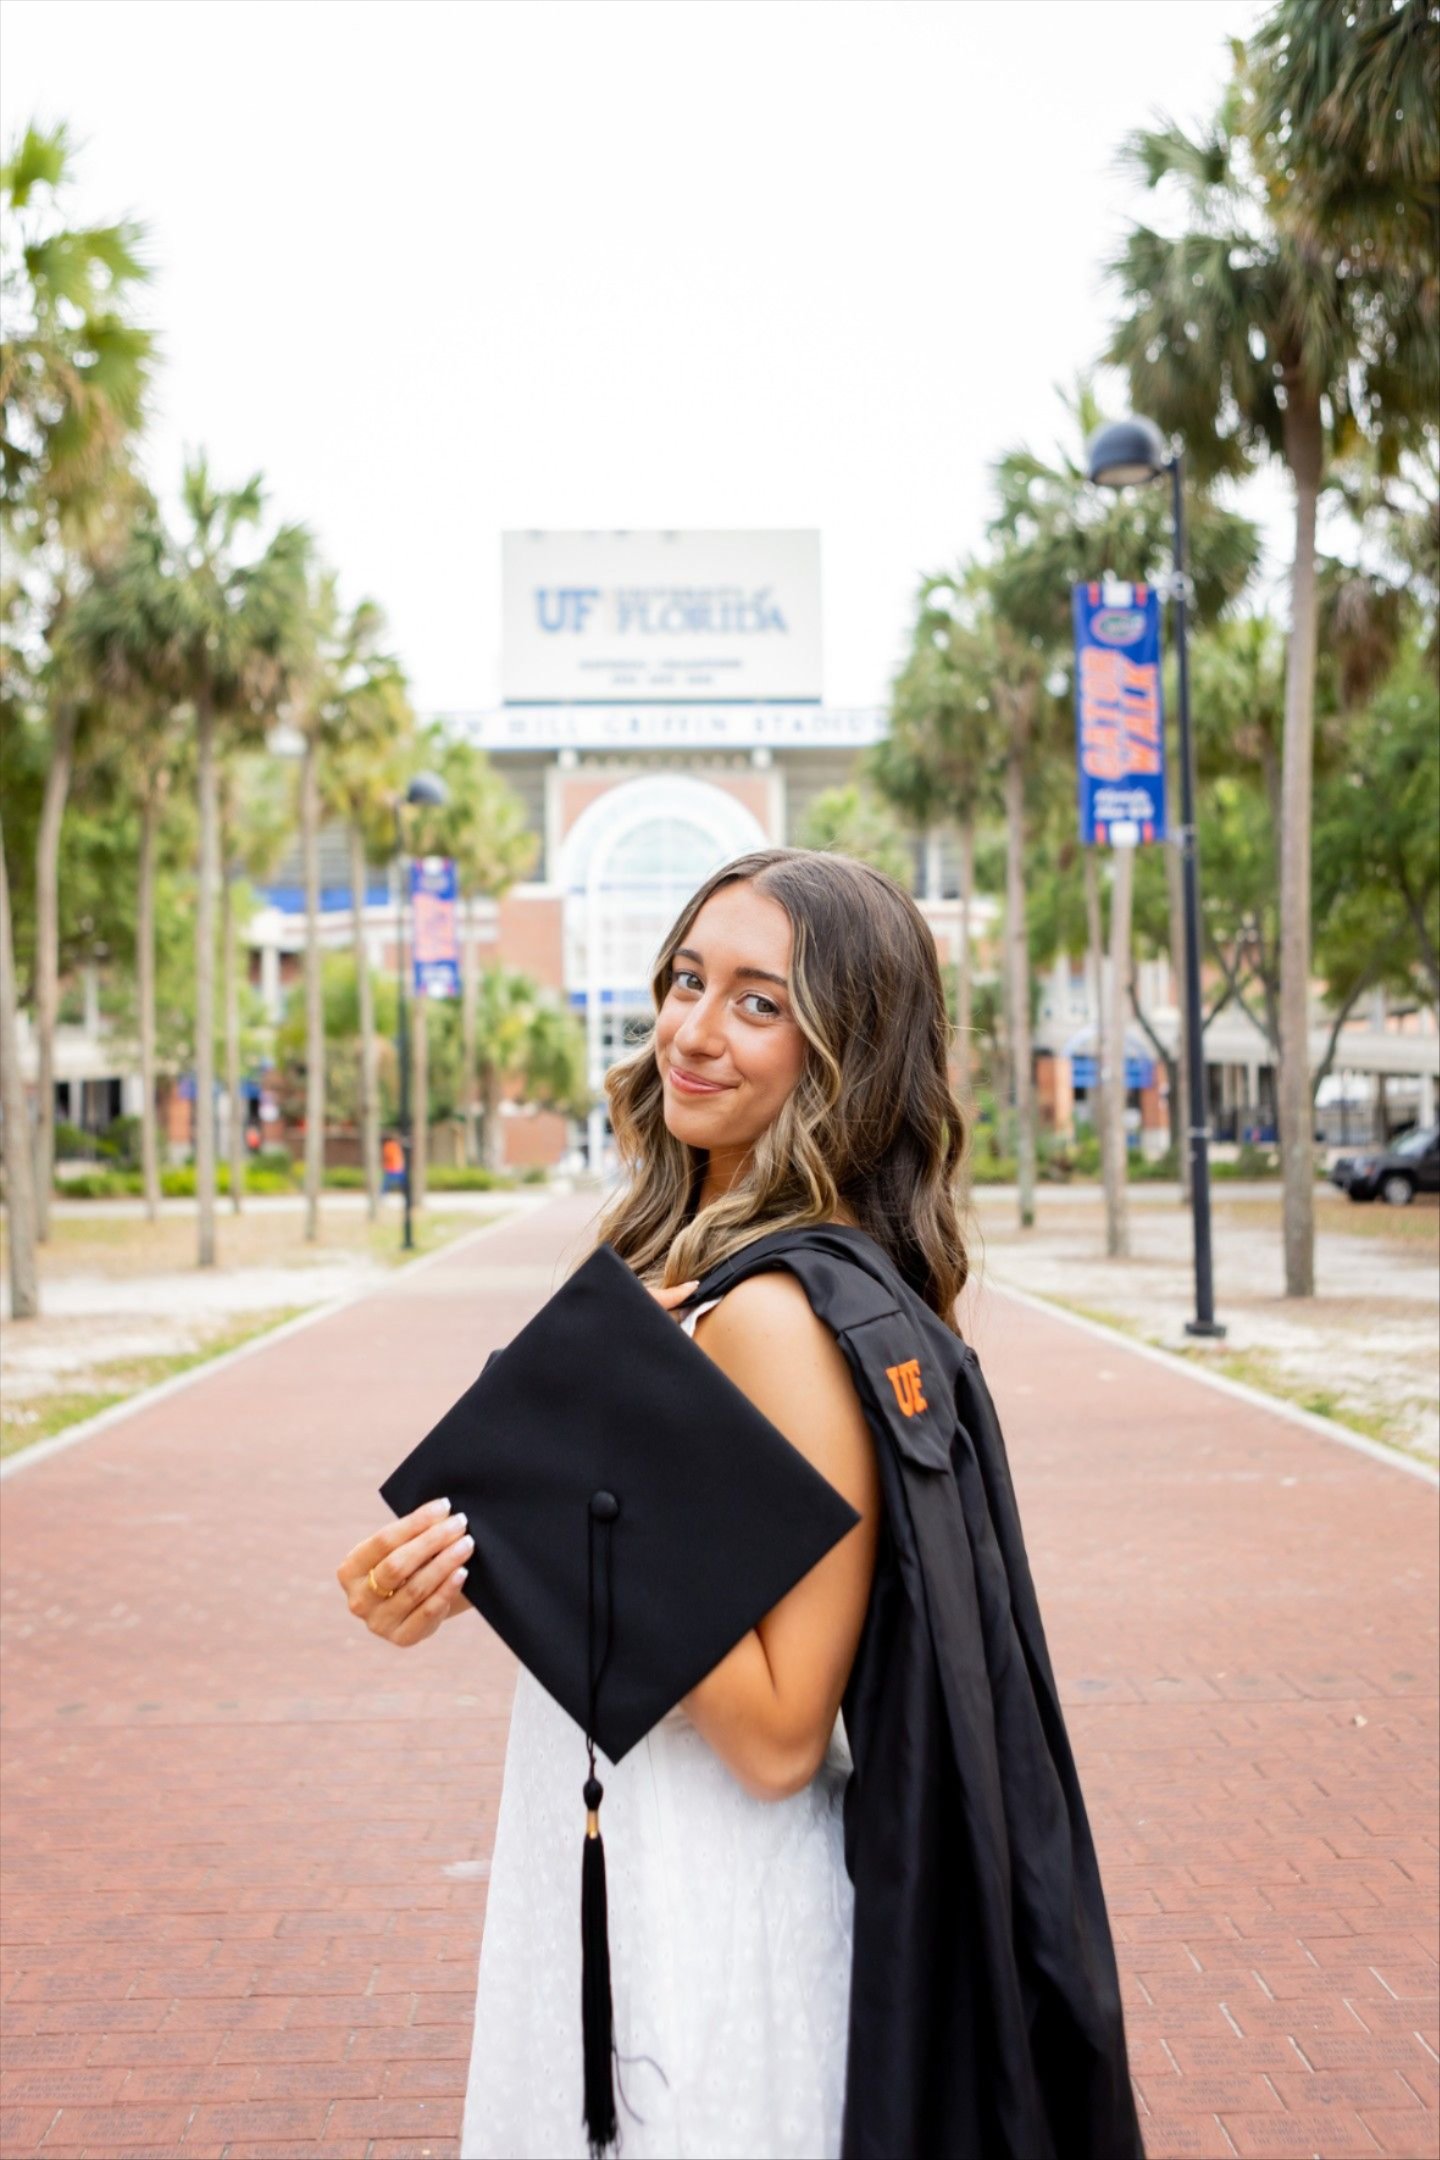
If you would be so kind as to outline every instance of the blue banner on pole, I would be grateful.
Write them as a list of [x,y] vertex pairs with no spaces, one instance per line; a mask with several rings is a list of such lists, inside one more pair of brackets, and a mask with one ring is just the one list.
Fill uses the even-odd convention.
[[1160,669],[1160,598],[1153,588],[1140,585],[1120,589],[1126,600],[1095,582],[1075,586],[1072,594],[1076,652],[1076,720],[1080,831],[1082,844],[1136,844],[1163,840],[1166,836],[1163,711]]
[[413,931],[412,950],[412,985],[415,996],[456,997],[460,990],[456,871],[453,859],[433,857],[411,861],[410,874]]

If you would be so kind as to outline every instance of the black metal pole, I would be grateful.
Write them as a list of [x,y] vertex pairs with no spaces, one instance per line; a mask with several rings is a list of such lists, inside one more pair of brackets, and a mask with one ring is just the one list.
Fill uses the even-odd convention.
[[395,809],[397,887],[397,1039],[399,1070],[399,1135],[402,1159],[403,1250],[414,1250],[410,1164],[410,1078],[408,1009],[405,958],[405,893],[406,869],[400,808],[397,802]]
[[1200,929],[1194,757],[1189,704],[1186,546],[1183,494],[1183,455],[1179,452],[1169,461],[1172,484],[1174,580],[1171,599],[1177,659],[1182,809],[1181,835],[1183,896],[1188,1095],[1196,1316],[1184,1324],[1187,1335],[1222,1338],[1226,1329],[1214,1316],[1208,1147],[1209,1133],[1200,978]]

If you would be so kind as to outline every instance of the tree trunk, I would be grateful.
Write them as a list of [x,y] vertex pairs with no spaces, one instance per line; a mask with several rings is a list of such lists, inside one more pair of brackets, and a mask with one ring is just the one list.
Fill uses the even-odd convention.
[[367,882],[364,837],[358,821],[348,827],[352,908],[352,937],[357,986],[359,1029],[359,1100],[362,1156],[369,1219],[374,1220],[379,1216],[382,1186],[373,987],[364,933],[364,918]]
[[1015,1097],[1019,1227],[1032,1227],[1035,1220],[1036,1143],[1030,1016],[1030,980],[1023,858],[1025,834],[1024,797],[1024,748],[1019,719],[1012,716],[1012,732],[1005,773],[1007,921],[1006,936],[1010,993],[1010,1028]]
[[461,1054],[460,1100],[463,1123],[465,1164],[475,1167],[480,1161],[476,1106],[477,998],[477,962],[473,896],[467,895],[464,902],[462,963]]
[[1281,940],[1279,1116],[1283,1185],[1285,1290],[1288,1297],[1309,1297],[1314,1295],[1314,1160],[1309,1038],[1311,943],[1310,896],[1316,618],[1316,513],[1323,458],[1323,431],[1319,400],[1291,377],[1284,416],[1285,452],[1296,490],[1296,537],[1291,589],[1291,625],[1286,677],[1282,783]]
[[1129,1257],[1128,1198],[1128,1143],[1126,1127],[1126,1005],[1129,981],[1134,859],[1133,847],[1117,846],[1112,849],[1113,871],[1111,892],[1110,961],[1105,1039],[1106,1067],[1103,1095],[1107,1137],[1105,1147],[1106,1247],[1108,1257]]
[[246,1169],[243,1107],[241,1091],[239,991],[232,880],[228,864],[221,860],[221,931],[226,1053],[227,1128],[232,1214],[242,1212]]
[[34,1134],[35,1158],[35,1235],[41,1243],[48,1239],[50,1203],[54,1172],[55,1035],[58,1010],[58,860],[63,819],[73,768],[77,716],[74,704],[66,699],[56,706],[36,844],[36,918],[35,1013],[38,1056],[37,1111]]
[[12,928],[3,835],[0,831],[0,1108],[3,1112],[11,1318],[19,1320],[39,1315],[35,1160],[28,1105],[19,1063],[18,1022]]
[[489,1167],[491,1119],[490,1110],[490,1067],[488,1061],[477,1051],[476,1089],[477,1093],[476,1118],[479,1161],[482,1166]]
[[413,1207],[423,1207],[426,1203],[428,1186],[428,1139],[429,1125],[428,1092],[429,996],[423,993],[411,997],[412,1072],[411,1137],[411,1194]]
[[[1189,1207],[1192,1197],[1188,1050],[1189,1016],[1185,976],[1183,869],[1178,843],[1171,841],[1164,848],[1169,916],[1169,954],[1177,1004],[1176,1054],[1173,1062],[1167,1060],[1173,1099],[1171,1130],[1179,1165],[1181,1205]],[[1177,829],[1173,811],[1171,815],[1172,830]]]
[[156,852],[160,817],[160,799],[157,786],[147,787],[141,805],[137,901],[137,988],[139,1055],[141,1074],[140,1136],[142,1180],[146,1217],[152,1221],[158,1218],[160,1197],[156,1091],[155,941],[154,897]]
[[1107,1034],[1105,1009],[1103,916],[1096,847],[1091,843],[1082,849],[1090,979],[1090,1002],[1094,1016],[1093,1066],[1095,1077],[1090,1104],[1094,1129],[1099,1143],[1103,1189],[1108,1197],[1109,1187],[1106,1171],[1108,1124],[1101,1080],[1106,1068],[1105,1043]]
[[999,1156],[1013,1155],[1015,1151],[1015,1123],[1013,1105],[1013,1069],[1009,1015],[1010,994],[1008,960],[1002,952],[999,991],[995,1007],[994,1045],[991,1087],[994,1099],[995,1133],[995,1151]]
[[499,1111],[502,1090],[498,1068],[492,1064],[487,1064],[483,1073],[484,1091],[485,1167],[497,1175],[503,1171],[501,1122]]
[[198,801],[200,826],[199,875],[196,910],[196,1007],[194,1145],[197,1203],[197,1265],[203,1268],[216,1265],[215,1218],[214,1028],[215,890],[218,868],[218,817],[214,710],[208,690],[197,702]]
[[305,971],[306,1031],[305,1240],[317,1241],[320,1230],[320,1196],[323,1179],[325,1128],[324,1018],[320,936],[318,748],[311,733],[307,733],[301,768],[301,817],[306,913]]
[[1408,917],[1414,930],[1422,964],[1429,984],[1429,1002],[1433,1012],[1440,1014],[1440,953],[1431,934],[1424,904],[1413,888],[1403,864],[1392,859],[1390,872],[1404,900]]
[[973,1056],[971,919],[974,851],[974,817],[968,814],[960,822],[957,835],[959,898],[958,943],[955,958],[955,977],[960,1101],[968,1113],[973,1097]]

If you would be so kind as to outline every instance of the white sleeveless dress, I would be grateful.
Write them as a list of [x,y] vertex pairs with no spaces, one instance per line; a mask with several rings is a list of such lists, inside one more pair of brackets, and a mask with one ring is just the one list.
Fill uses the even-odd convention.
[[[774,1803],[749,1796],[678,1707],[615,1767],[601,1759],[621,2160],[826,2160],[840,2151],[852,1936],[852,1891],[843,1861],[842,1796],[851,1761],[840,1719],[821,1771],[801,1793]],[[515,1694],[490,1878],[461,2141],[461,2160],[588,2160],[582,2116],[580,1869],[586,1753],[582,1731],[523,1667]],[[707,1303],[682,1322],[691,1334]]]

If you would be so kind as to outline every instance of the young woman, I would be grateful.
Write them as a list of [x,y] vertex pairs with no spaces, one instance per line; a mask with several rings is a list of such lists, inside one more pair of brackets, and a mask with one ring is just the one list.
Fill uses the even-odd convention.
[[[875,1434],[845,1356],[793,1273],[756,1273],[683,1315],[696,1341],[860,1513],[861,1522],[604,1781],[621,2149],[626,2160],[687,2156],[811,2160],[842,2151],[854,1909],[841,1804],[852,1766],[841,1706],[878,1585],[877,1541],[887,1534]],[[775,848],[736,860],[711,877],[682,912],[656,959],[654,1032],[606,1077],[612,1123],[628,1178],[596,1228],[678,1318],[704,1275],[763,1236],[835,1223],[865,1234],[950,1335],[967,1262],[954,1199],[964,1131],[948,1077],[949,1029],[933,937],[912,898],[883,874],[841,857]],[[584,1750],[580,1730],[522,1668],[517,1684],[490,1884],[461,2148],[463,2160],[584,2158],[575,2013],[579,1995],[574,1789]],[[385,1640],[410,1647],[459,1610],[470,1538],[443,1506],[440,1520],[409,1517],[355,1547],[337,1571],[354,1613]]]

